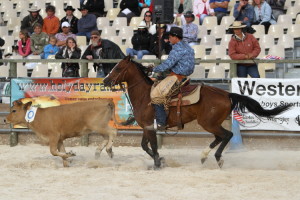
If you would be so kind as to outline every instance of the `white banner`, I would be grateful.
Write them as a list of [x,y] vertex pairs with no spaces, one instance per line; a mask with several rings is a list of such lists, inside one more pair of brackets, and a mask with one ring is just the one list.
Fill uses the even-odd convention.
[[283,113],[272,118],[268,118],[264,117],[260,118],[249,112],[242,114],[242,121],[245,123],[239,122],[241,130],[272,130],[295,131],[299,131],[300,129],[300,79],[271,79],[249,78],[232,78],[232,93],[237,93],[243,95],[248,96],[254,99],[260,103],[263,108],[268,109],[272,109],[280,105],[290,104],[294,105],[289,110]]

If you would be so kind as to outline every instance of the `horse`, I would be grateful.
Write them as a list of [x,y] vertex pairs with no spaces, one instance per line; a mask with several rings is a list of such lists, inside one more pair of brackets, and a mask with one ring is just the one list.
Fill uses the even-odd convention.
[[[206,85],[202,85],[200,95],[200,100],[194,104],[182,107],[181,110],[182,115],[181,118],[183,124],[196,120],[205,130],[213,134],[215,138],[213,142],[201,153],[201,159],[202,165],[206,160],[209,153],[215,146],[220,145],[214,155],[220,169],[225,161],[221,157],[224,149],[234,134],[230,131],[222,127],[222,122],[229,116],[233,109],[236,109],[240,112],[245,112],[245,107],[250,112],[260,117],[273,117],[289,109],[290,105],[282,105],[269,110],[264,109],[256,100],[246,96],[228,92],[218,88]],[[155,168],[160,168],[163,158],[159,156],[157,143],[156,132],[153,126],[155,113],[154,108],[151,104],[150,94],[151,88],[154,82],[152,80],[145,71],[146,67],[139,63],[132,60],[130,56],[127,56],[116,65],[103,81],[105,86],[111,87],[126,82],[127,84],[128,95],[133,108],[134,117],[137,122],[143,129],[143,134],[141,143],[142,149],[148,153],[153,159]],[[167,122],[169,128],[177,126],[177,112],[176,107],[170,107]],[[148,147],[149,141],[151,149]]]

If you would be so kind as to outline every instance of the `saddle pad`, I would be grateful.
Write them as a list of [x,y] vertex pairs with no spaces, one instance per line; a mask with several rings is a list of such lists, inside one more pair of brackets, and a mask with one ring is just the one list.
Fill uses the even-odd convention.
[[[184,106],[193,104],[197,103],[200,99],[200,95],[201,85],[199,85],[195,90],[195,91],[186,96],[182,97],[182,101],[181,106]],[[175,98],[171,100],[170,105],[171,106],[177,106],[177,104],[178,98]]]

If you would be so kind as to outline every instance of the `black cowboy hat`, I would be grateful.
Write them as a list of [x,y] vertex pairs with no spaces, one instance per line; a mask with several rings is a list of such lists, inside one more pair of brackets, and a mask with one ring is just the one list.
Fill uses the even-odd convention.
[[64,9],[64,11],[71,10],[74,12],[76,10],[71,6],[66,6]]
[[195,17],[193,13],[191,12],[193,11],[187,11],[184,15],[184,17],[192,17],[194,21]]
[[178,27],[171,27],[170,31],[169,32],[170,35],[175,36],[181,39],[183,38],[183,32],[182,28]]
[[81,5],[80,8],[77,9],[80,11],[85,9],[89,10],[88,9],[85,5]]

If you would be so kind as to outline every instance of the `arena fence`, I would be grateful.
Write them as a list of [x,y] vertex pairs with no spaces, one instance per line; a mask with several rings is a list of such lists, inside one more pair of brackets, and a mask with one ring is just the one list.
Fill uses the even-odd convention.
[[[275,72],[276,73],[274,78],[284,78],[286,73],[291,65],[300,65],[300,59],[271,60],[207,60],[195,59],[195,64],[204,63],[229,63],[230,67],[227,78],[194,78],[190,80],[193,82],[203,82],[215,84],[220,83],[227,84],[229,91],[230,89],[231,78],[236,77],[236,63],[271,63],[280,64],[280,67],[276,67]],[[7,82],[12,78],[17,78],[17,63],[60,63],[64,62],[73,63],[80,63],[81,67],[81,77],[88,77],[88,63],[118,63],[121,59],[108,59],[86,60],[76,59],[72,60],[50,59],[4,59],[0,61],[4,63],[9,64],[10,68],[9,73],[9,77],[4,78]],[[31,130],[25,129],[0,129],[0,133],[10,134],[10,146],[14,146],[18,144],[18,132],[31,132]],[[255,135],[264,136],[281,136],[300,136],[300,134],[290,134],[259,133],[243,133],[243,135],[252,136],[250,135],[257,136]],[[144,60],[134,60],[142,63],[153,63],[156,65],[160,64],[164,60],[156,59],[148,59]],[[204,132],[187,132],[181,131],[177,134],[190,135],[204,135],[206,136],[211,134]],[[88,147],[89,141],[88,135],[81,138],[81,144]],[[125,130],[119,130],[118,133],[132,133],[141,134],[143,131]],[[162,136],[166,133],[161,133],[157,135],[159,147],[162,145]],[[0,115],[4,116],[8,114],[8,112],[0,112]],[[0,95],[3,97],[10,97],[10,95]]]

